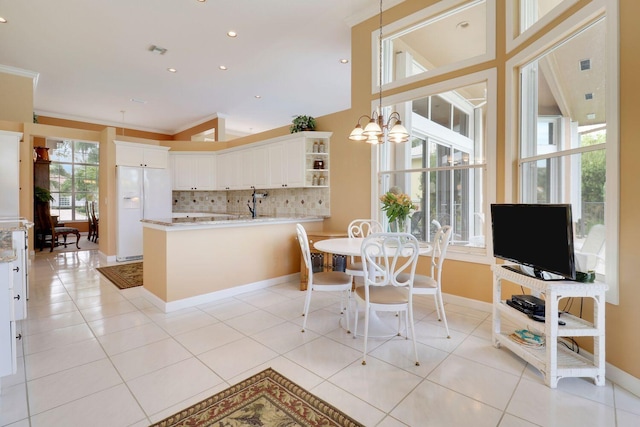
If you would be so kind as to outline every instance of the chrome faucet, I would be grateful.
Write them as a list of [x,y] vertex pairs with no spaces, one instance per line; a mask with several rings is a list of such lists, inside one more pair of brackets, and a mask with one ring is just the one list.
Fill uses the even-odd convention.
[[259,198],[263,198],[267,197],[268,193],[256,193],[256,189],[252,186],[253,190],[252,197],[252,207],[248,202],[247,205],[250,211],[252,218],[256,218],[257,216],[256,203],[256,199]]

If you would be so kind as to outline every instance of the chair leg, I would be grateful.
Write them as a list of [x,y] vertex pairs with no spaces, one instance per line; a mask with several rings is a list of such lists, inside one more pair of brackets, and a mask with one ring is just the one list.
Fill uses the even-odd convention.
[[436,310],[437,317],[438,321],[442,321],[441,310],[442,309],[438,301],[437,293],[432,295],[434,296],[434,302]]
[[310,284],[308,284],[307,290],[307,294],[305,298],[305,304],[303,314],[304,319],[303,321],[302,332],[305,332],[307,319],[308,317],[309,309],[310,305],[312,288]]
[[440,290],[437,291],[436,297],[437,301],[436,305],[440,305],[442,312],[442,319],[444,323],[446,332],[447,334],[447,338],[450,338],[450,334],[446,318],[442,296],[442,294]]
[[357,338],[358,314],[358,302],[357,295],[354,299],[354,329],[352,335],[355,340]]
[[415,365],[419,367],[420,363],[418,357],[415,329],[413,313],[412,307],[410,304],[407,311],[408,315],[409,327],[410,328],[412,337],[414,350],[415,360]]
[[369,308],[365,302],[365,316],[364,337],[363,352],[363,356],[362,365],[366,365],[367,344],[368,338],[369,320],[369,316],[370,306]]
[[351,294],[350,290],[347,290],[346,293],[347,302],[345,312],[346,310],[346,319],[347,325],[346,330],[347,328],[347,334],[350,334],[351,332],[349,328],[350,328],[350,317],[349,313],[351,309],[350,304],[351,306]]

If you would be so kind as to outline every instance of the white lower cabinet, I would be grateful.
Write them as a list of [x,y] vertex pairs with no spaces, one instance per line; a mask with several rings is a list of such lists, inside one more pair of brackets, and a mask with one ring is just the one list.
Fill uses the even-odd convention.
[[0,221],[0,377],[15,374],[17,370],[17,340],[21,338],[16,326],[16,321],[25,319],[27,315],[28,281],[28,262],[27,231],[33,224],[23,219],[5,219]]
[[172,190],[200,190],[205,191],[210,190],[216,190],[216,155],[212,153],[207,153],[195,152],[193,153],[171,153],[172,185]]
[[13,276],[10,262],[0,262],[0,377],[16,373],[16,348],[14,306],[13,301]]

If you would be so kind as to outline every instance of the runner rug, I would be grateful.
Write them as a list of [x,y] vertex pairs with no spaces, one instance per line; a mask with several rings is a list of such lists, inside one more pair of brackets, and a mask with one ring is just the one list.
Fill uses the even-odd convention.
[[169,417],[150,427],[203,426],[284,426],[290,427],[297,426],[363,426],[331,405],[310,393],[270,368]]
[[143,262],[137,262],[133,263],[104,267],[100,267],[96,269],[120,289],[124,289],[143,285]]

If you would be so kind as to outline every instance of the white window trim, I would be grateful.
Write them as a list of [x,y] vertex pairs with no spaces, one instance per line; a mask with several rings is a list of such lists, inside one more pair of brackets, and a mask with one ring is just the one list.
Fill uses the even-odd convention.
[[[496,58],[496,9],[495,0],[486,0],[486,42],[485,53],[468,59],[450,64],[397,80],[382,85],[384,91],[414,83],[492,60]],[[439,19],[439,16],[452,9],[457,9],[461,7],[468,7],[483,0],[441,0],[435,4],[383,27],[383,38],[387,39],[391,35],[396,35],[430,19]],[[379,77],[379,48],[378,44],[379,28],[371,33],[372,65],[371,70],[372,94],[380,92]]]
[[609,289],[606,293],[606,302],[619,305],[619,203],[620,199],[619,148],[619,21],[617,0],[594,0],[509,60],[506,65],[505,99],[506,123],[505,141],[511,141],[511,144],[505,144],[505,203],[513,202],[513,198],[518,198],[517,190],[519,186],[514,186],[514,174],[518,175],[515,165],[517,164],[519,139],[518,130],[519,116],[519,68],[537,57],[564,38],[603,16],[606,12],[607,44],[606,115],[607,119],[606,188],[607,199],[613,201],[605,204],[606,239],[607,257],[605,275]]
[[[556,18],[580,0],[565,0],[554,8],[548,13],[538,20],[528,29],[514,37],[513,36],[516,30],[516,26],[520,26],[521,17],[516,15],[518,9],[516,3],[523,1],[521,0],[506,0],[506,49],[507,53],[512,51],[554,20]],[[512,17],[517,19],[512,19]]]
[[[450,246],[446,258],[456,260],[489,265],[494,263],[492,246],[490,228],[490,204],[496,201],[496,167],[497,163],[496,154],[497,128],[497,69],[489,69],[404,92],[382,98],[382,106],[388,106],[450,91],[480,82],[487,82],[487,105],[486,128],[485,190],[483,194],[483,207],[486,219],[484,224],[485,248],[454,246]],[[371,169],[371,218],[379,219],[380,206],[379,199],[378,165],[380,156],[378,146],[372,144],[371,151],[371,159],[373,167]],[[371,102],[373,110],[378,106],[378,100]]]

